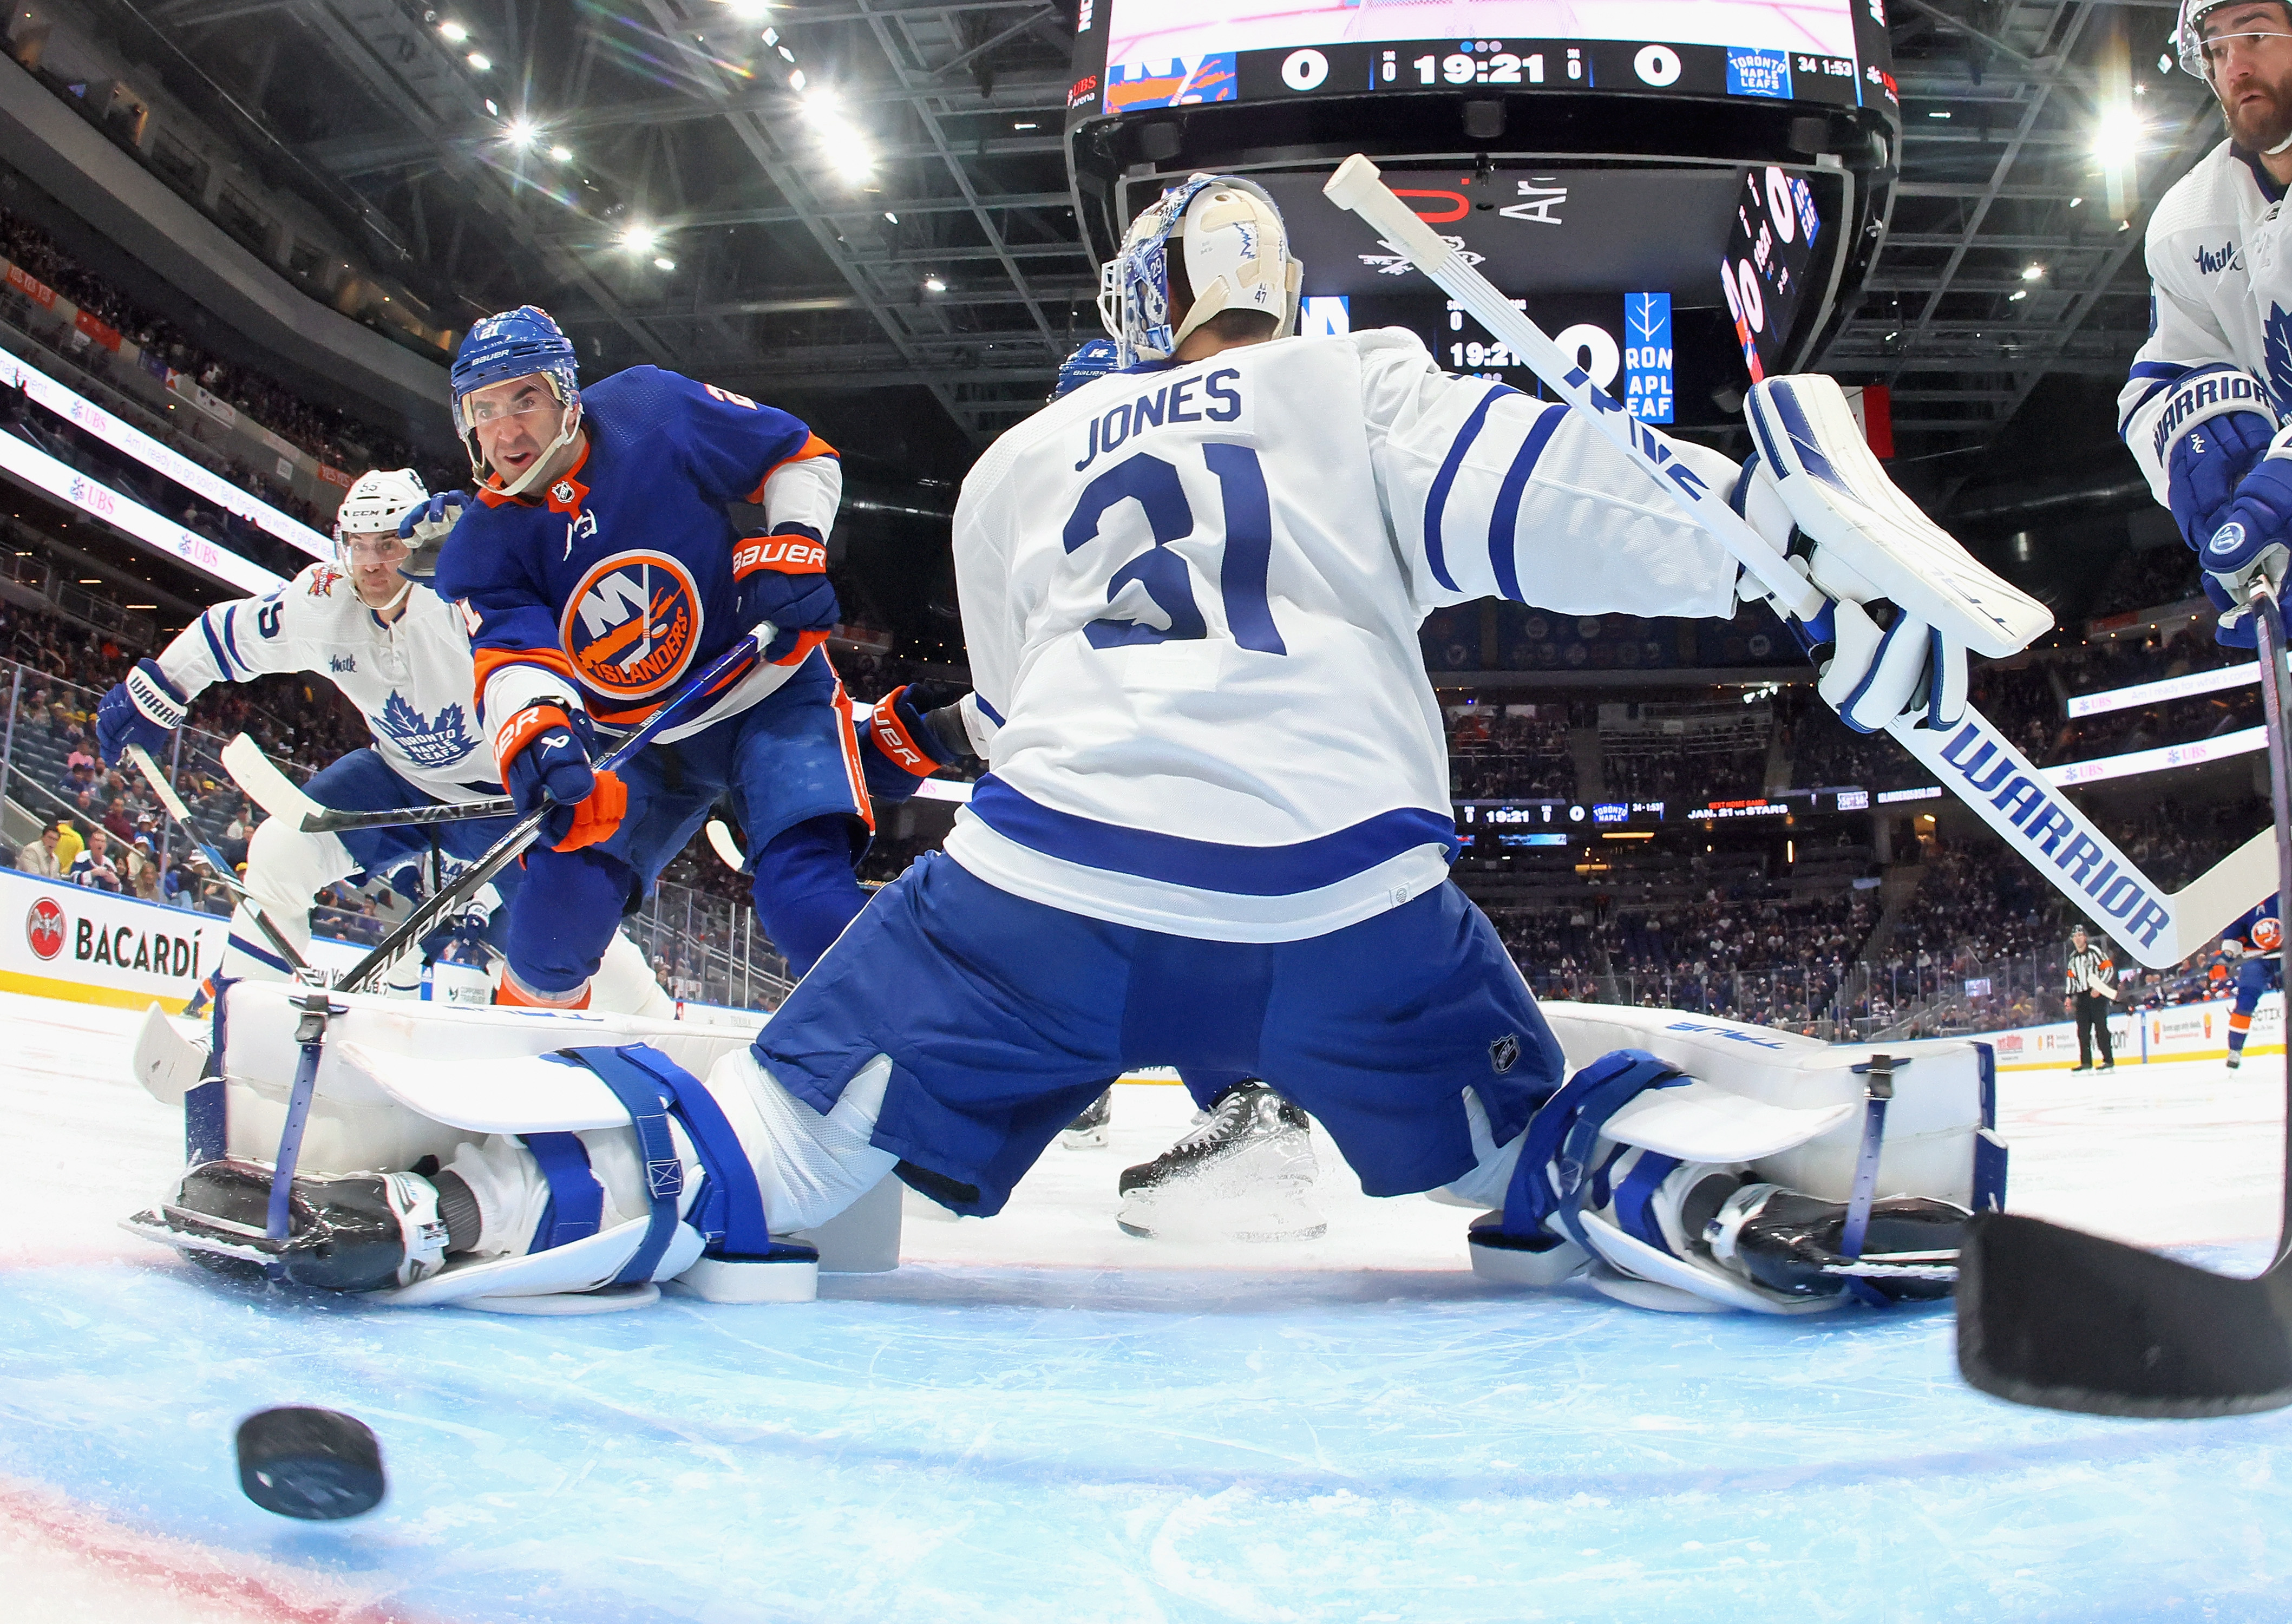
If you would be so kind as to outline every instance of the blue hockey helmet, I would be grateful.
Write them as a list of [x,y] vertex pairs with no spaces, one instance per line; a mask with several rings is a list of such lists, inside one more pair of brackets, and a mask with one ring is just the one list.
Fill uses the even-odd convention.
[[[1116,257],[1102,268],[1100,312],[1107,331],[1120,345],[1122,364],[1169,358],[1190,333],[1224,310],[1258,310],[1276,317],[1276,337],[1293,330],[1303,267],[1287,251],[1286,229],[1278,206],[1262,186],[1239,177],[1197,174],[1170,190],[1134,221]],[[1169,247],[1174,236],[1182,245],[1193,303],[1185,311],[1173,311]]]
[[1098,377],[1119,369],[1121,365],[1119,346],[1112,338],[1094,338],[1085,342],[1061,363],[1056,384],[1049,399],[1055,400]]
[[[572,344],[546,311],[529,304],[475,321],[458,349],[448,377],[454,422],[479,483],[515,496],[535,479],[553,454],[570,440],[579,426],[580,401],[576,353]],[[464,406],[469,395],[490,386],[536,374],[546,378],[562,413],[559,432],[543,454],[512,484],[499,484],[488,467]]]

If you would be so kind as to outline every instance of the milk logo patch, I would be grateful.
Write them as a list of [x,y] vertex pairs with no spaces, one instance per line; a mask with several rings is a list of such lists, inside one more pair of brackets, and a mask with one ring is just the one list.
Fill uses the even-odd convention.
[[443,767],[460,761],[476,749],[478,741],[468,731],[464,706],[458,702],[448,705],[433,718],[425,716],[393,690],[375,725],[416,765],[424,767]]
[[690,573],[674,559],[647,550],[629,550],[609,556],[588,568],[569,596],[560,626],[561,645],[581,679],[598,692],[616,700],[642,700],[666,691],[684,673],[697,650],[705,616],[699,590]]
[[36,956],[44,961],[54,959],[62,950],[67,920],[64,909],[51,898],[40,898],[28,910],[26,921],[27,941]]

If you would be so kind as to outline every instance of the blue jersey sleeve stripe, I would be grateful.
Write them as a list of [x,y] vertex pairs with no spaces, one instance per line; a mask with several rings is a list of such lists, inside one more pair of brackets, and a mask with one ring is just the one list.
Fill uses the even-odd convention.
[[1035,852],[1078,865],[1199,890],[1251,896],[1285,896],[1322,889],[1418,847],[1438,844],[1452,855],[1458,844],[1453,816],[1423,808],[1395,809],[1317,838],[1277,847],[1231,844],[1114,825],[1041,805],[990,774],[975,785],[969,809],[997,833]]
[[1005,719],[983,697],[974,692],[974,697],[979,709],[989,721],[998,727],[1005,725]]
[[1428,492],[1423,526],[1425,553],[1435,579],[1449,591],[1461,590],[1446,564],[1441,529],[1445,505],[1464,458],[1481,430],[1490,408],[1497,399],[1520,392],[1500,384],[1488,390],[1457,432]]
[[221,674],[228,680],[232,675],[232,665],[221,642],[215,634],[211,611],[201,615],[199,624],[211,654]]
[[1564,407],[1551,405],[1543,411],[1524,439],[1501,485],[1490,521],[1489,535],[1489,558],[1501,596],[1515,601],[1526,602],[1517,575],[1518,509],[1527,484],[1542,453],[1567,412]]
[[223,620],[223,641],[233,662],[244,670],[251,673],[253,668],[237,653],[235,637],[235,618],[237,604],[226,610]]
[[2177,381],[2202,369],[2201,366],[2161,362],[2135,362],[2128,369],[2128,379],[2156,379],[2169,383]]

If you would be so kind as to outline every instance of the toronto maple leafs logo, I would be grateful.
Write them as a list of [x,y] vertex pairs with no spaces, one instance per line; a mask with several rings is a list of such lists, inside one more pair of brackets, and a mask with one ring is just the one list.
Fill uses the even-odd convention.
[[2292,411],[2292,314],[2272,301],[2264,327],[2265,357],[2270,387],[2280,412]]
[[464,707],[458,702],[448,705],[433,719],[424,716],[393,690],[375,725],[378,732],[386,736],[416,766],[443,767],[462,760],[477,747],[477,740],[467,731]]

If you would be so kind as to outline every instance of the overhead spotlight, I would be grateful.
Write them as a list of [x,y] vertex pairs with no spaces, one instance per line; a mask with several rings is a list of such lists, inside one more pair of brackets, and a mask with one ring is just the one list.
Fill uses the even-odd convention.
[[2021,274],[2024,282],[2033,282],[2042,279],[2046,273],[2046,267],[2040,263],[2033,263],[2024,267]]
[[493,117],[499,117],[500,110],[496,102],[490,99],[486,99],[483,104],[488,116]]
[[439,33],[448,44],[459,44],[469,38],[469,32],[466,28],[456,21],[448,20],[439,24]]
[[479,52],[471,52],[465,59],[472,69],[478,72],[482,73],[489,71],[493,64],[488,57]]
[[935,294],[947,292],[947,283],[936,272],[926,276],[924,279],[922,285],[924,291]]
[[779,46],[779,37],[775,28],[767,27],[762,33],[762,42],[768,46]]
[[800,93],[804,92],[806,85],[806,77],[801,69],[792,71],[788,76],[788,82],[792,88]]
[[1932,119],[1943,120],[1949,120],[1952,116],[1949,110],[1943,109],[1937,109],[1928,111],[1927,117]]
[[665,271],[674,271],[677,266],[674,259],[663,255],[655,257],[652,263],[657,269]]
[[1015,121],[1013,125],[1014,131],[1031,131],[1039,127],[1036,121]]
[[2085,199],[2080,196],[2071,198],[2069,201],[2068,206],[2074,208],[2080,206]]
[[2121,105],[2104,110],[2095,127],[2093,143],[2093,154],[2107,168],[2121,168],[2131,165],[2138,154],[2141,141],[2147,132],[2146,123],[2129,107]]
[[570,160],[573,155],[569,149],[561,145],[551,147],[548,155],[553,162],[563,163]]
[[505,138],[511,145],[521,150],[530,149],[537,139],[537,128],[529,121],[520,117],[510,124],[505,133]]
[[2016,290],[2009,295],[2009,302],[2020,302],[2027,297],[2027,290]]
[[643,254],[650,252],[659,241],[658,232],[651,226],[639,223],[633,223],[623,228],[619,239],[621,246],[631,254]]
[[895,225],[899,223],[899,218],[895,212],[887,210],[883,213],[885,221]]
[[725,0],[728,8],[736,18],[750,21],[760,20],[771,13],[772,7],[769,0]]

